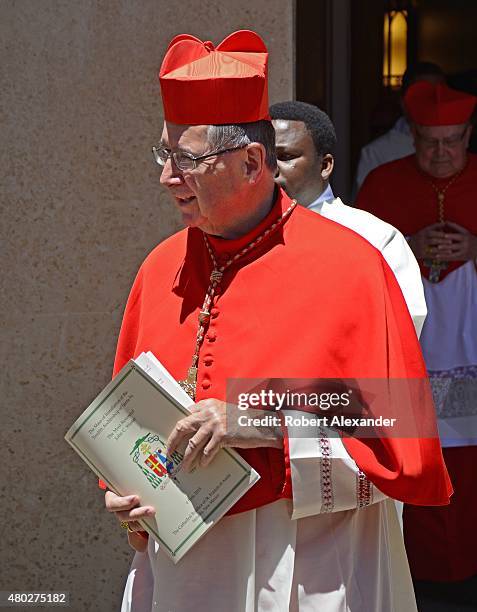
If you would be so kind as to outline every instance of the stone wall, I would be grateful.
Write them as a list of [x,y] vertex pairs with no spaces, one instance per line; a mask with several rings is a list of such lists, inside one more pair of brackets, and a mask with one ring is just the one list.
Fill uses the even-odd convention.
[[0,121],[2,128],[0,183],[2,208],[1,349],[2,472],[1,491],[3,506],[0,590],[68,590],[74,612],[118,610],[125,575],[132,555],[117,522],[103,510],[103,498],[94,477],[62,439],[65,431],[110,377],[116,339],[127,294],[141,260],[154,245],[181,227],[159,184],[159,174],[151,156],[151,145],[158,141],[161,129],[161,110],[156,73],[167,44],[175,34],[186,32],[217,42],[234,29],[254,28],[265,38],[270,50],[270,102],[293,97],[293,0],[220,1],[106,0],[2,0],[0,7]]

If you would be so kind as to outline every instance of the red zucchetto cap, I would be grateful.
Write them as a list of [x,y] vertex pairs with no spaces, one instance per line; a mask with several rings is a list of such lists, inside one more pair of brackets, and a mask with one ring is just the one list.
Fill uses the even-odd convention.
[[419,125],[431,126],[457,125],[466,123],[472,115],[477,100],[475,96],[459,91],[451,89],[442,83],[433,83],[426,81],[418,81],[409,87],[404,97],[404,104],[408,115],[413,122]]
[[268,51],[263,41],[254,31],[242,30],[230,34],[216,48],[210,41],[204,42],[188,34],[176,36],[171,42],[166,52],[159,74],[165,117],[167,121],[177,124],[201,125],[255,122],[262,119],[269,119],[267,73]]

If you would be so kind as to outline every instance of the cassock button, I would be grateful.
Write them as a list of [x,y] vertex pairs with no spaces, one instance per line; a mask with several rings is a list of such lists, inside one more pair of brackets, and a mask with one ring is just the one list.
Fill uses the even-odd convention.
[[208,367],[210,367],[213,363],[213,359],[211,358],[205,358],[204,361],[204,365]]
[[214,329],[210,329],[207,333],[207,336],[206,336],[209,342],[214,342],[216,339],[217,334],[216,333]]
[[212,383],[208,380],[204,380],[202,383],[202,388],[206,390],[206,389],[210,388],[211,384]]
[[212,318],[214,319],[218,317],[219,313],[219,309],[215,307],[211,309],[210,313]]

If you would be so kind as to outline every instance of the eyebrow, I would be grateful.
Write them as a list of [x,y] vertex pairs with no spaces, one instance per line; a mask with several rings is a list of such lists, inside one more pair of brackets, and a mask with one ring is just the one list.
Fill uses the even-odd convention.
[[300,151],[294,147],[290,147],[286,145],[276,145],[275,149],[276,149],[277,152],[282,151],[284,151],[288,153],[299,153]]
[[467,130],[468,125],[464,129],[459,132],[455,132],[444,137],[440,138],[435,137],[427,135],[421,132],[420,130],[416,128],[416,131],[419,137],[429,140],[443,140],[450,139],[458,137],[463,138],[463,136]]
[[[179,151],[187,153],[193,156],[197,156],[198,154],[197,153],[192,151],[187,146],[179,148],[173,150],[178,152],[180,152]],[[165,148],[169,150],[172,150],[167,142],[162,138],[161,139],[159,144]]]

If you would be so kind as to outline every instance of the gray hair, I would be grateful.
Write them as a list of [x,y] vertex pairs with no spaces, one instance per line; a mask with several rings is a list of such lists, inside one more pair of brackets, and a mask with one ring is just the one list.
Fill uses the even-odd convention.
[[244,146],[256,141],[264,146],[266,155],[266,165],[270,170],[275,171],[277,164],[275,148],[275,132],[272,123],[266,120],[262,120],[250,123],[213,125],[208,125],[208,140],[212,151],[221,149]]

